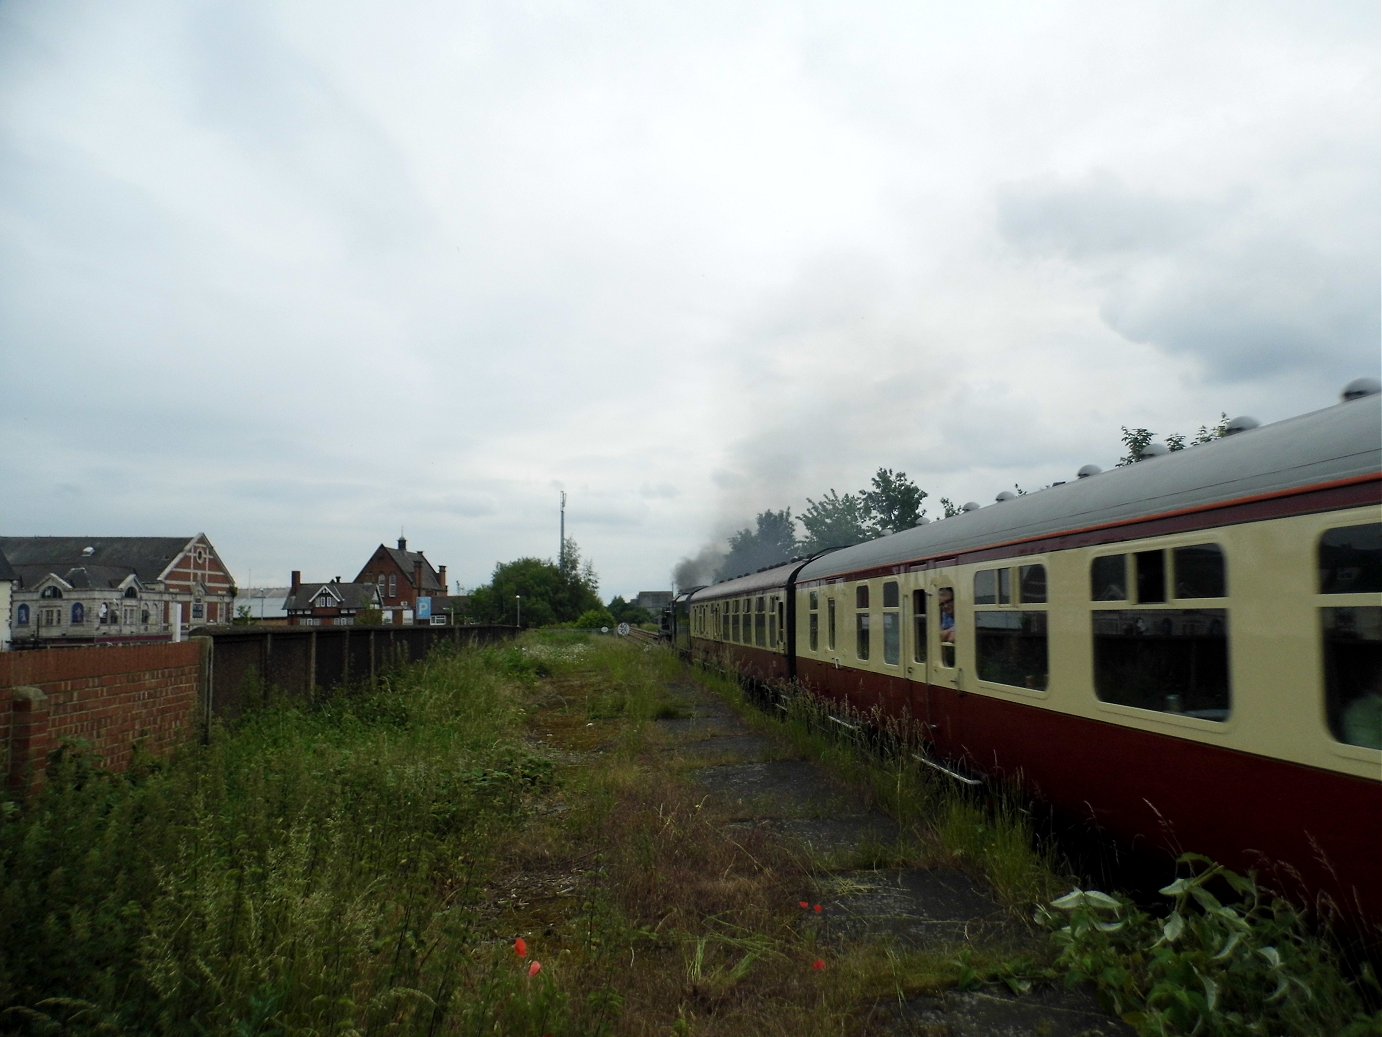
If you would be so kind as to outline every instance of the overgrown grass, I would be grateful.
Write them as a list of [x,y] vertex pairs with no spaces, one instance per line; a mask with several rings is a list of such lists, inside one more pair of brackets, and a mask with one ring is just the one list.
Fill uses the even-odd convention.
[[[684,701],[668,689],[688,677],[672,653],[581,634],[528,635],[512,646],[439,656],[390,676],[382,685],[314,708],[272,704],[201,748],[115,778],[77,745],[61,752],[44,795],[24,810],[0,808],[0,1032],[24,1034],[511,1035],[755,1034],[803,1037],[870,1032],[875,1013],[906,998],[992,983],[1018,990],[1059,973],[1084,975],[1114,954],[1132,976],[1141,967],[1131,925],[1126,947],[1084,947],[1068,932],[1044,959],[998,949],[910,951],[867,940],[846,945],[826,939],[831,919],[811,898],[822,863],[752,827],[728,825],[668,758],[655,719],[685,715]],[[950,792],[904,750],[859,753],[852,733],[826,719],[823,706],[802,700],[788,707],[797,744],[850,778],[902,821],[903,838],[859,850],[875,866],[954,862],[999,885],[1018,915],[1059,892],[1048,859],[1018,846],[1029,832],[1022,811]],[[1292,971],[1341,1006],[1350,990]]]

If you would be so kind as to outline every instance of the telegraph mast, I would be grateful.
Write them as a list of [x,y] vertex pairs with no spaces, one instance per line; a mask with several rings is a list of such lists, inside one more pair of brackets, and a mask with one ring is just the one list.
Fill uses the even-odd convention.
[[559,559],[559,570],[564,572],[566,562],[565,551],[564,517],[566,501],[566,492],[563,490],[560,495],[560,539],[558,559]]

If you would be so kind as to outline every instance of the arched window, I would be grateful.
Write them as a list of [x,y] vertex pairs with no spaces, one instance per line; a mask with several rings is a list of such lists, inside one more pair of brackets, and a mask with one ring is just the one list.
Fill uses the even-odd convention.
[[21,604],[17,606],[16,615],[16,626],[27,626],[30,622],[30,607],[26,604]]
[[80,625],[84,623],[84,605],[79,602],[72,604],[71,611],[71,625]]
[[44,599],[61,599],[63,596],[61,589],[55,586],[48,586],[41,592],[40,597]]

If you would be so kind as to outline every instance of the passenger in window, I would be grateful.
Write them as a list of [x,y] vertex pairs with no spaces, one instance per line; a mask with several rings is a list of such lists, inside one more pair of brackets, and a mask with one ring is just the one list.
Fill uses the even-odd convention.
[[954,643],[955,638],[955,629],[953,591],[951,588],[942,588],[938,593],[940,614],[940,637],[942,642]]

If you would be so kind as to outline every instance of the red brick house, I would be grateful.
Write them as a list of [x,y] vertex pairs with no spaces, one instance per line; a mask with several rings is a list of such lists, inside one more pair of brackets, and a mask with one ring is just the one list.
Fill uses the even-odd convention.
[[13,643],[80,643],[170,639],[194,627],[227,623],[233,618],[236,589],[233,578],[205,533],[190,537],[0,537],[0,552],[8,561],[14,580],[10,619]]
[[[434,568],[421,551],[408,551],[405,537],[399,537],[396,549],[380,544],[356,578],[356,583],[372,583],[378,588],[386,615],[386,623],[430,622],[429,617],[445,617],[447,600],[446,565]],[[421,610],[425,615],[419,615],[419,601],[426,605]]]
[[300,571],[293,571],[288,595],[283,604],[289,626],[350,626],[356,623],[358,614],[365,610],[383,610],[383,602],[376,584],[372,582],[341,583],[339,576],[326,583],[302,583]]

